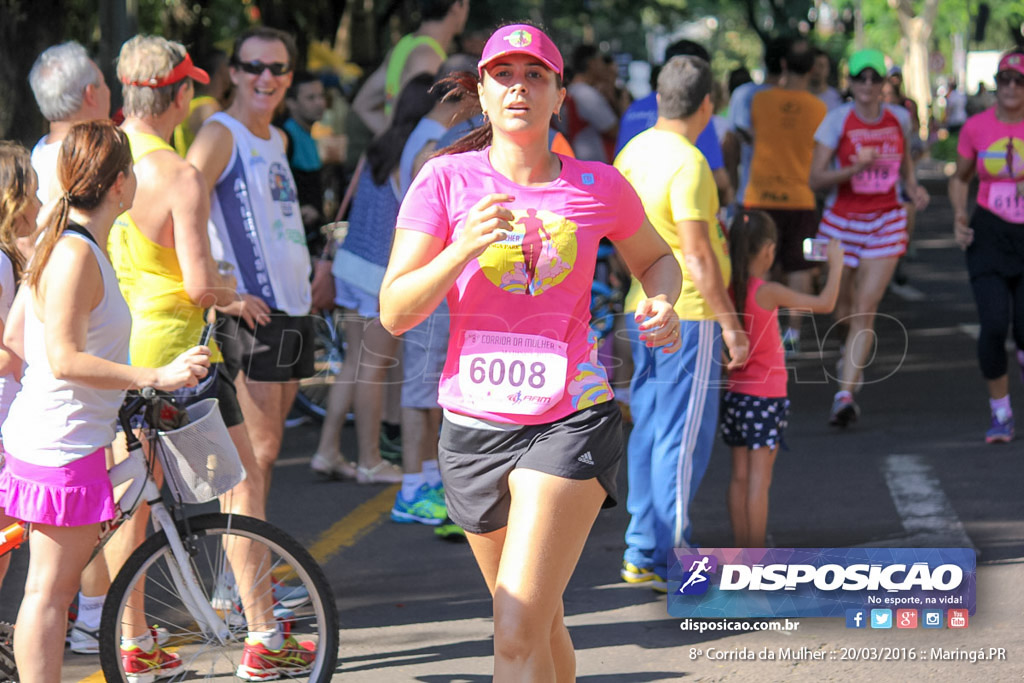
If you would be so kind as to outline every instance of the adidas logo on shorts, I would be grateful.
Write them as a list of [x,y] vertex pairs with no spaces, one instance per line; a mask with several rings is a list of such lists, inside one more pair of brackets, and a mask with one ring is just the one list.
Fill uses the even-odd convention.
[[582,463],[589,465],[593,465],[595,464],[590,451],[587,451],[578,457],[577,460]]

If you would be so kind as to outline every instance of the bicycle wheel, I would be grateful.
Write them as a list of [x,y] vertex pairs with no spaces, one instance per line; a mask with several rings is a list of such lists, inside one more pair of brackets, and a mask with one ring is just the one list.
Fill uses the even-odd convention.
[[[102,614],[100,646],[101,665],[106,681],[128,681],[120,649],[123,622],[128,617],[151,627],[165,650],[181,657],[181,665],[159,677],[172,681],[202,679],[238,680],[235,676],[242,659],[247,629],[242,603],[260,599],[254,593],[260,585],[264,595],[273,590],[273,616],[302,646],[315,652],[310,669],[301,672],[281,671],[281,678],[323,683],[331,680],[337,665],[338,619],[333,594],[321,568],[298,542],[271,524],[248,517],[215,513],[193,517],[177,526],[190,560],[190,568],[205,598],[228,626],[229,637],[223,641],[200,625],[177,581],[177,564],[164,532],[150,537],[130,556],[110,587]],[[251,592],[225,590],[225,578],[233,569],[253,577]],[[245,559],[243,570],[229,565],[227,547],[235,548],[233,557],[238,561],[240,548]],[[131,599],[145,606],[140,616],[129,603]],[[138,591],[144,591],[144,599],[138,599]]]
[[332,313],[325,313],[314,317],[314,340],[315,346],[314,355],[315,373],[312,377],[300,380],[295,405],[305,414],[322,422],[326,412],[327,396],[331,385],[340,372],[343,357],[342,342],[339,332],[339,324]]
[[14,655],[13,644],[14,628],[12,624],[5,622],[0,622],[0,681],[19,681]]

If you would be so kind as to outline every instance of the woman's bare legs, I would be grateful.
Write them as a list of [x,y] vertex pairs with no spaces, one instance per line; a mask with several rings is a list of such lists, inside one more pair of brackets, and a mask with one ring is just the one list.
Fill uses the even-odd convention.
[[29,541],[31,553],[24,595],[18,615],[14,648],[20,679],[26,683],[60,683],[63,658],[68,607],[78,590],[82,573],[97,542],[100,525],[96,524],[76,527],[59,527],[33,523]]
[[881,259],[863,260],[853,272],[851,297],[852,305],[848,317],[848,329],[842,368],[840,376],[840,389],[853,392],[863,381],[863,371],[874,346],[875,337],[874,328],[877,310],[895,271],[898,261],[897,257]]
[[521,467],[510,474],[509,483],[512,498],[508,527],[483,535],[466,534],[494,601],[495,645],[494,680],[498,683],[513,681],[555,681],[567,683],[575,679],[575,654],[564,621],[562,595],[578,561],[587,537],[606,495],[598,480],[570,480]]

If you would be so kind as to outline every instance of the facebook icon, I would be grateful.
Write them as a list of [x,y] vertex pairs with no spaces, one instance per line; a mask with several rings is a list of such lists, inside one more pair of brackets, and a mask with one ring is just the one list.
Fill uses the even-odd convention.
[[862,609],[848,609],[846,612],[846,627],[849,628],[861,629],[867,627],[867,621],[866,610]]

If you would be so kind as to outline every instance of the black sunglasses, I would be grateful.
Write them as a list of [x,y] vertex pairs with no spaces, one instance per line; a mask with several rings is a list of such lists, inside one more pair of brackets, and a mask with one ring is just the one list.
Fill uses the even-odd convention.
[[997,85],[1006,86],[1012,83],[1019,87],[1024,87],[1024,74],[1014,71],[1004,71],[996,74],[996,79]]
[[291,72],[291,65],[281,62],[267,63],[259,61],[245,62],[236,61],[235,66],[246,73],[258,76],[262,74],[265,70],[269,70],[273,76],[281,76]]
[[885,78],[879,75],[878,75],[864,71],[855,76],[851,76],[851,80],[860,83],[866,83],[877,84],[884,83]]

